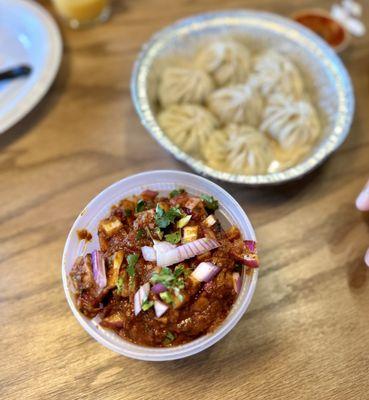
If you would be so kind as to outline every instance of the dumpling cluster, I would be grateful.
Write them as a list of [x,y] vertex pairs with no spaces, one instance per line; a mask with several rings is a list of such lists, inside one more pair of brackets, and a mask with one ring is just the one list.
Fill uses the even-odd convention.
[[164,68],[157,82],[157,98],[159,105],[158,121],[163,130],[176,145],[193,156],[203,159],[210,167],[222,171],[239,174],[264,174],[278,171],[291,167],[305,156],[322,133],[317,111],[308,99],[301,74],[295,64],[281,53],[269,49],[257,54],[252,54],[248,48],[236,40],[226,39],[212,42],[200,48],[192,60],[180,60],[177,65],[172,65]]

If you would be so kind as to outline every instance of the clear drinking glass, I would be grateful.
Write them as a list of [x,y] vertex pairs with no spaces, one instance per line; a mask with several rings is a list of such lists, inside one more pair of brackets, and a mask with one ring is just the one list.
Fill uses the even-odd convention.
[[110,0],[53,0],[53,3],[56,10],[72,29],[76,29],[81,28],[105,21],[109,18],[111,10]]

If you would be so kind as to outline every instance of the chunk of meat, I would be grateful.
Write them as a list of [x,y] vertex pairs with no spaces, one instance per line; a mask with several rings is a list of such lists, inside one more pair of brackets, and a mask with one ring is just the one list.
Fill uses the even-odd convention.
[[74,264],[72,269],[70,273],[70,277],[73,284],[75,290],[80,293],[84,290],[95,290],[95,282],[93,276],[91,256],[92,255],[88,254],[84,257],[78,257]]
[[108,269],[108,274],[107,272],[108,280],[108,287],[112,288],[116,286],[119,275],[120,268],[122,264],[124,256],[124,252],[121,250],[119,250],[113,254],[113,262],[112,267]]
[[100,323],[101,326],[106,327],[112,329],[119,329],[124,327],[125,323],[126,317],[124,313],[120,311],[117,312],[103,319]]
[[144,229],[145,227],[149,227],[150,229],[154,229],[155,227],[155,211],[154,209],[150,209],[139,213],[136,216],[136,218],[133,224],[134,229],[138,230],[139,229]]
[[103,230],[108,237],[110,237],[118,231],[122,226],[122,222],[115,216],[100,222],[100,224],[99,229]]
[[142,199],[146,201],[155,199],[155,198],[158,194],[159,193],[148,189],[141,193],[141,195]]
[[241,235],[239,230],[236,226],[232,226],[226,231],[226,235],[229,240],[232,240],[239,239]]
[[83,291],[77,299],[77,308],[85,315],[90,318],[92,318],[96,316],[100,310],[100,298],[98,297],[94,297],[91,293],[87,291]]

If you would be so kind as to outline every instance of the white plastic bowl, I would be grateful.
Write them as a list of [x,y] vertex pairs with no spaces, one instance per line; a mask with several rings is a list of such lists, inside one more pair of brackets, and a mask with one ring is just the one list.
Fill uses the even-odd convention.
[[[230,224],[238,226],[244,239],[255,240],[255,234],[250,221],[241,207],[224,189],[204,178],[189,173],[165,170],[157,170],[138,174],[121,180],[105,189],[92,200],[78,216],[69,233],[64,250],[62,264],[62,279],[67,300],[74,315],[85,330],[101,344],[118,353],[135,359],[155,361],[165,361],[183,358],[200,352],[214,344],[226,335],[236,324],[248,308],[255,289],[258,273],[256,268],[251,275],[244,274],[241,291],[227,318],[213,333],[205,335],[189,343],[175,347],[161,348],[147,347],[134,344],[123,339],[110,330],[99,327],[97,320],[91,320],[82,315],[76,307],[68,276],[74,262],[77,257],[99,247],[97,233],[97,227],[100,220],[108,216],[111,206],[118,203],[123,198],[141,193],[144,189],[150,189],[165,193],[177,188],[184,188],[191,194],[210,194],[218,200],[220,206],[217,212],[220,219]],[[76,231],[84,228],[93,234],[93,240],[87,243],[78,239]]]

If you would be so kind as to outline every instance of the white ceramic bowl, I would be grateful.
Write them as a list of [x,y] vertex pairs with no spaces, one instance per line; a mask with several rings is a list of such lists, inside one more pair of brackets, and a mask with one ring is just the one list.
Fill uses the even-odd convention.
[[[248,308],[255,289],[258,273],[256,268],[251,275],[244,274],[241,291],[226,320],[213,333],[205,335],[189,343],[175,347],[165,348],[146,347],[134,344],[123,339],[110,330],[100,327],[97,321],[88,319],[79,312],[76,306],[68,277],[71,267],[77,257],[99,247],[97,233],[97,227],[100,220],[108,216],[111,206],[118,203],[123,198],[141,193],[145,189],[157,190],[162,193],[166,193],[176,188],[185,188],[188,192],[196,195],[202,193],[214,196],[219,202],[218,216],[223,224],[230,224],[238,226],[244,238],[255,240],[255,234],[252,226],[246,214],[237,202],[224,189],[204,178],[192,174],[176,171],[161,170],[141,173],[121,180],[110,186],[95,197],[78,216],[70,231],[65,245],[62,263],[62,274],[63,284],[67,300],[74,315],[85,330],[100,343],[113,351],[131,358],[154,361],[163,361],[183,358],[197,353],[214,344],[226,335],[236,324]],[[78,240],[77,230],[84,228],[93,234],[93,240],[87,243]]]

